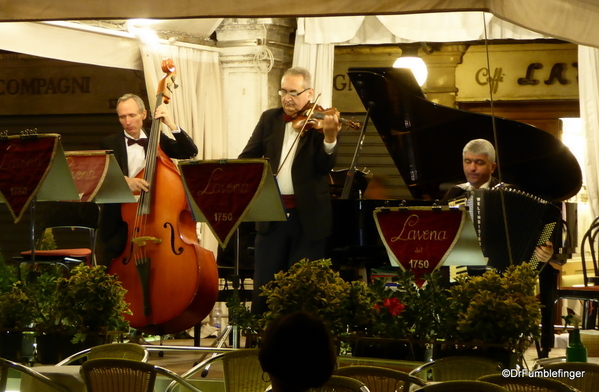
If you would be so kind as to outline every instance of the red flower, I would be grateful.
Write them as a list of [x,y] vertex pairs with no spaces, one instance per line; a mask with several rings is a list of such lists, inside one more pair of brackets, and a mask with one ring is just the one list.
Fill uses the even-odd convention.
[[383,306],[388,308],[389,313],[393,316],[397,316],[401,314],[401,312],[405,309],[405,305],[400,302],[396,297],[392,297],[394,298],[386,298],[383,302]]

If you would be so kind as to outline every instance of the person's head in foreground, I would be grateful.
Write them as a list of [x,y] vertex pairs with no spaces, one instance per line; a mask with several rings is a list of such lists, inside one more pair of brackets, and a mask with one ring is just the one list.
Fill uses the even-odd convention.
[[314,315],[304,312],[295,312],[281,317],[271,322],[267,327],[259,354],[259,360],[264,372],[269,374],[274,392],[297,392],[319,387],[328,381],[336,367],[336,355],[331,335],[321,319]]

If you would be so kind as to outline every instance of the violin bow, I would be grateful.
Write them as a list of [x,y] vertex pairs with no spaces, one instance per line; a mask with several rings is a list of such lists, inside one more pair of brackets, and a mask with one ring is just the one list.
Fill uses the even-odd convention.
[[308,108],[308,114],[306,119],[302,127],[299,131],[294,140],[289,150],[286,154],[283,160],[274,176],[277,177],[281,169],[287,160],[294,146],[302,135],[304,134],[306,126],[311,117],[312,116],[317,103],[321,95],[322,94],[318,94],[313,105],[309,110]]

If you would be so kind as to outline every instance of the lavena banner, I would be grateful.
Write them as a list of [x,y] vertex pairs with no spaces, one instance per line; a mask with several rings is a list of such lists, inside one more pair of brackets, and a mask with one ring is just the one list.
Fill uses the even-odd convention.
[[466,220],[467,211],[462,209],[450,209],[446,207],[397,207],[393,208],[378,208],[373,212],[378,231],[391,259],[403,270],[409,270],[415,275],[416,281],[420,286],[424,283],[422,276],[433,271],[441,266],[455,245]]

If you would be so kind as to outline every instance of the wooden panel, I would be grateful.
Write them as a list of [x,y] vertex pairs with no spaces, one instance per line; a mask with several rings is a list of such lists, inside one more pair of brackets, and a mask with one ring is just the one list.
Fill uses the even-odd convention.
[[[526,123],[533,125],[561,139],[561,130],[559,126],[559,119],[562,118],[572,117],[576,118],[580,117],[579,101],[575,101],[514,101],[504,101],[500,102],[494,102],[493,111],[496,116]],[[486,102],[476,102],[474,103],[460,103],[458,108],[478,113],[492,114],[490,103]]]

